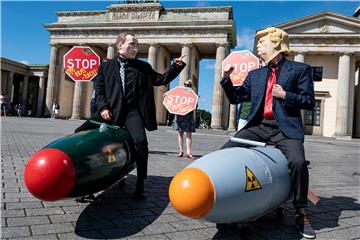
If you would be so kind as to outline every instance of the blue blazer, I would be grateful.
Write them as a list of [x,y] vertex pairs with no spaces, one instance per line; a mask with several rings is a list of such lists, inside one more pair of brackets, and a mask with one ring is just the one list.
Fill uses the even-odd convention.
[[[311,76],[311,67],[306,64],[285,59],[278,76],[277,82],[286,92],[286,99],[273,98],[273,113],[280,129],[288,138],[295,139],[304,140],[304,130],[302,124],[301,113],[301,109],[312,110],[315,104],[313,82]],[[247,119],[248,121],[246,128],[259,124],[262,118],[269,67],[263,67],[250,72],[244,82],[243,86],[238,87],[234,87],[229,78],[223,78],[221,84],[231,104],[236,104],[247,101],[251,101],[251,108]]]

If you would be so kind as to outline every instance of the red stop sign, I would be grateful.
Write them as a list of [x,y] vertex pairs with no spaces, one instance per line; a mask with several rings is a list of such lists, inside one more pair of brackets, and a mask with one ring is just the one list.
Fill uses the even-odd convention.
[[68,75],[71,78],[75,81],[91,81],[97,74],[98,68],[100,64],[100,57],[89,47],[75,46],[65,54],[63,58],[65,71]]
[[246,77],[249,71],[256,69],[259,67],[259,59],[249,51],[247,50],[244,50],[240,51],[235,51],[230,53],[230,55],[225,58],[222,64],[222,73],[229,66],[233,66],[234,70],[230,76],[230,78],[234,86],[238,86],[242,84]]
[[178,86],[169,91],[165,93],[165,96],[163,102],[164,105],[170,113],[181,115],[185,115],[190,112],[196,109],[198,98],[196,94],[191,88]]

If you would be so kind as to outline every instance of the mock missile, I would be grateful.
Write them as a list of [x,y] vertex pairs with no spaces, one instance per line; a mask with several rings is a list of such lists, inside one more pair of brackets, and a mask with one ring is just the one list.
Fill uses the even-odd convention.
[[200,158],[189,165],[183,170],[176,174],[169,186],[169,196],[171,204],[180,214],[197,219],[201,218],[208,221],[216,223],[239,223],[253,220],[266,213],[274,209],[279,205],[288,200],[291,190],[291,181],[289,173],[287,160],[280,150],[272,147],[262,147],[266,145],[258,142],[255,144],[246,140],[232,139],[234,141],[239,141],[242,143],[252,144],[258,146],[248,148],[236,147],[219,150],[206,155]]
[[135,160],[132,153],[134,152],[132,140],[128,132],[124,129],[102,123],[100,127],[95,129],[80,132],[58,139],[46,146],[41,150],[32,155],[25,168],[24,177],[26,187],[32,195],[41,200],[48,201],[56,201],[65,198],[72,198],[92,194],[108,188],[117,182],[128,173],[135,168]]

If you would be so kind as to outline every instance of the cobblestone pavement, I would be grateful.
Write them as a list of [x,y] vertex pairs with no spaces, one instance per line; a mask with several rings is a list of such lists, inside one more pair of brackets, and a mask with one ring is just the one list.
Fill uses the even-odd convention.
[[[187,218],[180,215],[170,205],[167,193],[170,179],[190,162],[187,158],[177,158],[177,134],[168,127],[162,127],[157,131],[148,133],[150,151],[149,162],[149,175],[146,185],[148,200],[141,202],[136,202],[130,199],[136,178],[133,171],[129,176],[125,188],[116,186],[102,193],[106,203],[99,205],[92,203],[76,203],[72,198],[55,202],[42,202],[33,197],[27,190],[23,181],[24,166],[30,155],[52,141],[71,132],[83,122],[79,120],[60,120],[6,117],[1,119],[1,161],[2,171],[1,220],[1,239],[116,239],[287,239],[301,239],[293,223],[294,213],[291,204],[284,204],[287,210],[283,219],[276,218],[275,214],[268,214],[254,222],[244,225],[248,228],[236,228],[226,231],[217,231],[215,224]],[[307,136],[305,142],[306,158],[311,161],[310,170],[310,187],[322,198],[316,206],[310,205],[308,213],[317,234],[317,239],[360,239],[359,147],[360,140],[343,141],[327,138]],[[197,157],[217,149],[228,139],[232,132],[212,130],[199,130],[194,135],[193,152]]]

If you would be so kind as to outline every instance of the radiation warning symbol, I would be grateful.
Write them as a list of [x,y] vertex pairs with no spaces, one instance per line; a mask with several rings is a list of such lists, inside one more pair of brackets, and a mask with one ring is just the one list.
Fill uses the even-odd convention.
[[245,165],[246,175],[246,187],[245,192],[247,192],[260,189],[262,188],[258,180],[252,171],[246,166]]

